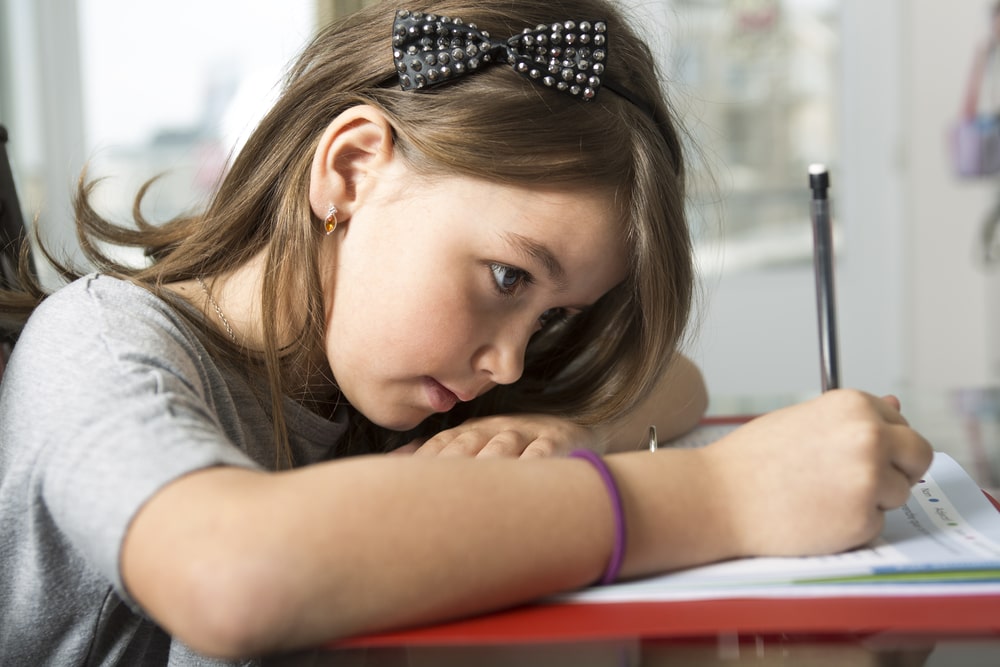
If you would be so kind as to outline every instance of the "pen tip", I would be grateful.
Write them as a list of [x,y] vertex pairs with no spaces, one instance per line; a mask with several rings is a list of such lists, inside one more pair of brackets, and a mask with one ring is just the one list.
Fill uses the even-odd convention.
[[809,165],[808,171],[810,175],[819,175],[827,173],[828,170],[825,164],[819,163],[814,163]]

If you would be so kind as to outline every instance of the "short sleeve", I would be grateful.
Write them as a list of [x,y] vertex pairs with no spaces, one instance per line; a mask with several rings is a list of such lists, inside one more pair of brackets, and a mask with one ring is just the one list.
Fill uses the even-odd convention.
[[130,522],[142,506],[163,486],[192,471],[219,465],[259,468],[233,441],[220,422],[213,407],[212,387],[223,384],[203,347],[177,313],[164,302],[139,287],[103,276],[88,276],[53,294],[36,310],[15,347],[0,397],[0,438],[7,463],[27,478],[33,501],[80,556],[110,582],[124,599],[129,600],[119,574],[119,551]]

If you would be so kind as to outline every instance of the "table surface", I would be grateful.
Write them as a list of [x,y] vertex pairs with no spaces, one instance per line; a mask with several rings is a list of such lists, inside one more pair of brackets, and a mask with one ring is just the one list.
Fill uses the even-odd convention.
[[857,636],[775,636],[722,634],[712,637],[662,640],[654,639],[630,639],[568,643],[449,646],[407,646],[346,649],[309,654],[302,664],[371,667],[507,667],[637,667],[696,666],[750,664],[761,666],[774,665],[800,665],[807,667],[877,666],[898,667],[955,667],[1000,665],[1000,640],[976,637],[936,637],[884,634]]
[[[946,632],[866,632],[857,634],[739,633],[720,628],[703,636],[650,637],[638,631],[635,636],[610,639],[539,641],[505,643],[445,641],[435,645],[433,637],[412,641],[403,640],[387,645],[354,645],[344,648],[326,647],[308,655],[308,664],[401,667],[468,665],[487,667],[506,665],[531,666],[622,666],[770,664],[822,666],[856,665],[929,666],[950,667],[1000,665],[1000,630],[984,631],[954,631],[964,623],[952,617]],[[1000,498],[1000,388],[989,387],[943,391],[898,391],[906,418],[938,449],[953,456],[988,493]],[[710,417],[757,414],[807,398],[796,395],[714,399]],[[1000,616],[994,627],[1000,628]]]

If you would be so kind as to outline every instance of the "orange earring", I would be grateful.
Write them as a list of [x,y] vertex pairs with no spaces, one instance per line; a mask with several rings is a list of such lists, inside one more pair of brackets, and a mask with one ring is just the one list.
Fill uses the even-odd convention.
[[325,220],[325,231],[327,235],[332,234],[335,230],[339,221],[338,220],[336,215],[337,211],[336,205],[330,204],[327,212],[328,214]]

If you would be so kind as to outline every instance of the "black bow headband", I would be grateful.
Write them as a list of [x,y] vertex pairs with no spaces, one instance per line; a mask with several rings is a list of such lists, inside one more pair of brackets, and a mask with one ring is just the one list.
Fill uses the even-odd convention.
[[[466,24],[460,19],[399,9],[393,25],[393,55],[402,90],[423,89],[451,81],[486,65],[507,62],[517,72],[548,87],[565,92],[584,100],[592,99],[601,87],[607,53],[606,22],[572,21],[536,26],[506,40],[492,39],[488,32],[478,30],[474,24]],[[630,95],[622,95],[631,101]]]

